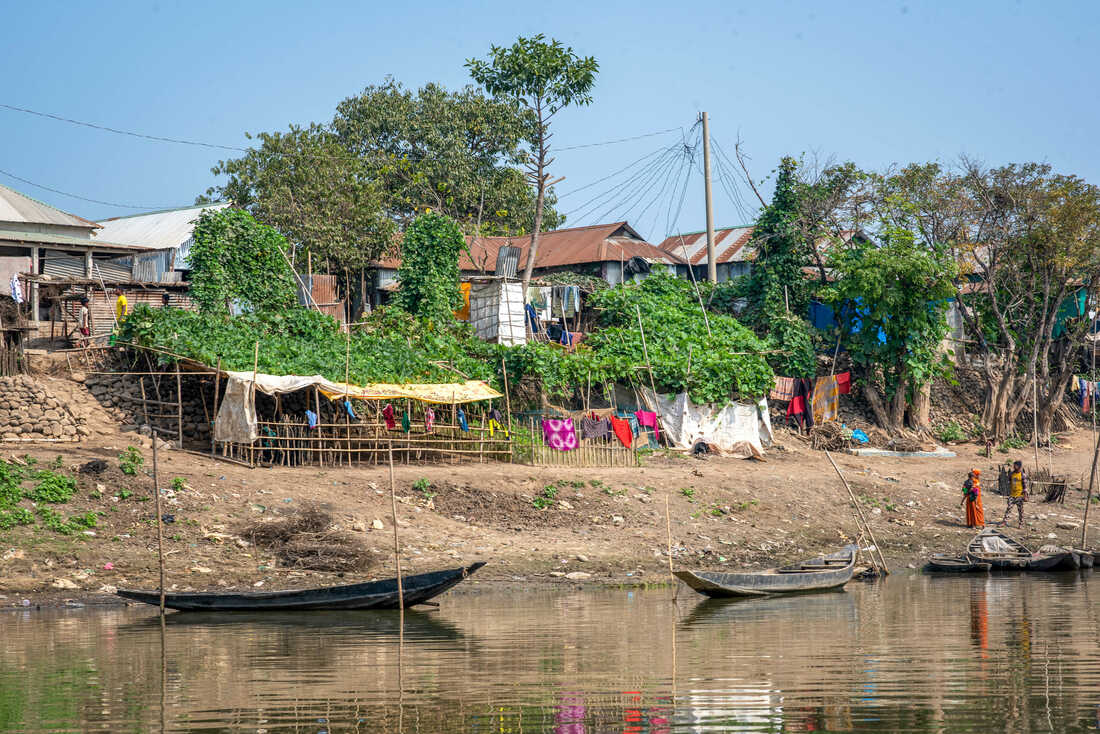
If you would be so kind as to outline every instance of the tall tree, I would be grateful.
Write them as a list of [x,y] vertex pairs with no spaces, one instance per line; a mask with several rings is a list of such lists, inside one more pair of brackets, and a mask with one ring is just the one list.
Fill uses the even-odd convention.
[[[229,199],[285,233],[294,245],[310,249],[319,267],[356,270],[392,248],[396,231],[408,225],[419,213],[431,209],[456,219],[468,233],[477,229],[492,234],[524,234],[534,226],[535,197],[520,168],[526,157],[522,147],[532,134],[533,116],[510,103],[494,100],[471,86],[452,93],[432,83],[415,92],[390,79],[341,102],[332,121],[255,136],[260,144],[239,158],[219,162],[212,170],[227,181],[206,191],[208,197]],[[555,227],[561,220],[549,197],[543,219]]]
[[543,224],[544,208],[550,176],[547,169],[551,162],[549,142],[551,137],[549,127],[552,117],[569,104],[586,105],[592,102],[591,92],[599,66],[593,57],[580,57],[570,47],[566,47],[556,40],[546,41],[543,33],[531,37],[521,37],[510,47],[491,46],[488,60],[469,59],[466,64],[472,78],[494,95],[508,99],[534,116],[534,128],[529,138],[532,154],[527,163],[529,177],[536,187],[536,200],[531,242],[523,277],[523,289],[527,289],[537,255],[540,230]]
[[990,438],[1000,440],[1014,433],[1018,416],[1037,392],[1038,442],[1048,442],[1055,414],[1082,349],[1089,324],[1082,313],[1093,300],[1100,272],[1100,190],[1077,177],[1054,173],[1047,164],[1014,164],[990,170],[970,162],[961,178],[972,203],[957,239],[957,256],[971,277],[959,283],[958,302],[967,327],[982,357],[979,368],[986,385],[982,422]]
[[402,245],[403,258],[397,276],[401,286],[395,297],[395,303],[410,313],[440,323],[451,320],[451,313],[462,305],[459,287],[460,272],[457,260],[465,242],[462,233],[455,221],[447,216],[432,212],[418,216],[405,232]]
[[392,246],[396,224],[386,205],[388,197],[382,182],[373,174],[365,160],[343,146],[337,137],[323,126],[313,124],[306,128],[293,126],[285,133],[262,133],[255,137],[260,143],[241,158],[219,162],[212,172],[229,177],[226,183],[209,191],[249,211],[259,220],[275,227],[301,248],[308,249],[319,267],[359,269]]

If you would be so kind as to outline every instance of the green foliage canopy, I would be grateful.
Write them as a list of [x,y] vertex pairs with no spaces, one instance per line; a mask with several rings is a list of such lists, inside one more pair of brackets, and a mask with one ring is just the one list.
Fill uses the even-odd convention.
[[236,301],[249,310],[286,309],[295,303],[296,294],[294,277],[286,257],[287,241],[275,228],[258,222],[247,211],[227,208],[215,211],[205,211],[195,225],[189,257],[191,272],[191,296],[205,312],[226,313],[229,302]]
[[451,317],[451,313],[462,305],[459,287],[460,273],[457,259],[465,244],[461,230],[454,220],[438,213],[427,213],[418,217],[405,232],[402,242],[402,260],[397,276],[401,287],[394,296],[395,304],[412,314],[439,323],[446,323]]

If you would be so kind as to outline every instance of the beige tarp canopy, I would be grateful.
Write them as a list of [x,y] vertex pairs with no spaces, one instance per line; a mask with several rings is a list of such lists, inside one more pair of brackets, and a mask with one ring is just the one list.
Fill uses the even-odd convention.
[[[460,404],[500,398],[501,394],[482,381],[473,380],[460,383],[438,384],[372,384],[360,386],[331,381],[319,375],[307,376],[274,376],[260,373],[255,375],[255,390],[269,395],[284,394],[315,386],[329,400],[341,400],[346,396],[353,399],[374,400],[412,399],[435,404]],[[215,420],[215,440],[249,444],[258,438],[257,418],[251,392],[254,373],[226,371],[228,383]]]

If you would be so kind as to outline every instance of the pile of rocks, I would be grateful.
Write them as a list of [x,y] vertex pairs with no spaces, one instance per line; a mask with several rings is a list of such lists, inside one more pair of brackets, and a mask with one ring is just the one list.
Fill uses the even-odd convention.
[[[142,376],[130,374],[88,374],[84,386],[111,417],[130,430],[146,425],[142,399]],[[208,442],[210,438],[210,413],[213,401],[213,382],[185,374],[182,381],[183,429],[185,442]],[[177,426],[175,375],[161,376],[159,398],[152,376],[145,376],[145,394],[148,401],[149,424],[164,436],[174,439]]]
[[74,441],[89,434],[84,418],[75,414],[72,409],[54,396],[36,379],[27,375],[0,378],[0,440],[39,440],[46,439]]

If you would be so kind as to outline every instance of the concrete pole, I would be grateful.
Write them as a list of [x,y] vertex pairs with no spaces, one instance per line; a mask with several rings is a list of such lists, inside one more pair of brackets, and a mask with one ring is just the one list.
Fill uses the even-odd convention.
[[707,243],[707,257],[708,279],[711,283],[717,283],[717,277],[713,213],[710,156],[710,145],[708,116],[706,112],[701,112],[702,130],[706,217]]

